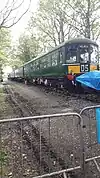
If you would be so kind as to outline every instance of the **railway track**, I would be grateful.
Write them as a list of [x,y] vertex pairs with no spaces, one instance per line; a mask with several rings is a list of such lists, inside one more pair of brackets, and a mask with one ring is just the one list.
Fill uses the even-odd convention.
[[[42,149],[41,166],[40,168],[40,133],[38,129],[33,125],[31,121],[25,121],[25,125],[22,129],[21,127],[21,125],[18,121],[17,125],[17,129],[20,131],[22,130],[22,134],[23,138],[26,142],[28,146],[29,149],[32,149],[32,151],[34,154],[36,158],[36,160],[39,166],[38,168],[38,172],[39,174],[42,173],[42,174],[47,173],[51,170],[54,170],[55,166],[55,162],[56,160],[56,163],[59,167],[61,169],[66,169],[66,164],[64,160],[56,153],[50,143],[48,146],[47,140],[42,136],[41,137],[41,145],[43,149]],[[29,111],[29,109],[26,104],[22,105],[19,101],[19,98],[10,87],[6,86],[5,87],[5,93],[7,93],[8,98],[8,102],[11,104],[14,109],[14,113],[15,111],[17,115],[19,111],[19,117],[30,116],[32,115],[32,112]],[[72,173],[70,173],[67,175],[71,178],[73,177],[73,178],[77,177]],[[49,160],[50,158],[53,164],[51,166],[48,162],[48,153],[49,155]],[[17,106],[17,111],[16,111],[15,106]],[[27,130],[31,131],[31,133],[29,132],[27,132]],[[53,176],[54,178],[58,177],[58,176]],[[32,138],[31,140],[31,135],[32,133]],[[26,130],[26,126],[28,127]],[[59,176],[60,177],[62,177],[62,175]]]
[[66,99],[73,97],[77,100],[78,99],[87,100],[85,101],[90,101],[97,104],[98,103],[100,103],[100,94],[98,93],[86,93],[88,92],[80,93],[70,92],[65,89],[58,89],[49,87],[41,86],[37,86],[40,88],[44,91],[48,93],[51,92],[54,94],[59,96],[62,95],[62,96],[68,98]]
[[76,99],[74,100],[80,99],[93,102],[93,104],[97,103],[96,104],[100,103],[100,93],[90,93],[84,92],[80,93],[76,93],[76,91],[70,92],[63,88],[57,88],[41,85],[36,85],[29,83],[28,86],[33,85],[39,88],[43,91],[47,93],[51,93],[55,95],[61,96],[67,99],[70,99],[72,97]]

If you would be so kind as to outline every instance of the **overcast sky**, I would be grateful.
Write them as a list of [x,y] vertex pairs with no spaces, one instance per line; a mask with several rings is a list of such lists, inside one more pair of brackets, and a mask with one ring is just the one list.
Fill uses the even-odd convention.
[[[32,1],[31,4],[29,12],[26,13],[23,17],[16,25],[11,28],[11,33],[12,31],[11,35],[12,33],[13,40],[14,42],[17,38],[18,40],[19,35],[23,32],[24,32],[25,27],[26,27],[29,20],[32,12],[35,12],[38,6],[38,4],[39,0],[30,0]],[[27,0],[25,0],[26,2],[25,1],[26,5],[27,6],[28,6],[29,0],[27,3]]]

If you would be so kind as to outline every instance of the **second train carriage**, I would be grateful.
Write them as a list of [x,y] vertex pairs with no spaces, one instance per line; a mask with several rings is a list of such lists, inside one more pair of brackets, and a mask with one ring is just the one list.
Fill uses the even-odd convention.
[[66,42],[56,47],[52,50],[45,54],[30,61],[26,63],[21,67],[15,71],[15,78],[25,79],[26,80],[30,82],[33,82],[41,84],[41,83],[52,86],[57,87],[63,87],[69,89],[69,90],[73,88],[79,87],[79,85],[76,81],[76,77],[86,72],[92,71],[95,70],[99,70],[99,65],[98,50],[98,46],[94,41],[84,38],[86,39],[73,39]]

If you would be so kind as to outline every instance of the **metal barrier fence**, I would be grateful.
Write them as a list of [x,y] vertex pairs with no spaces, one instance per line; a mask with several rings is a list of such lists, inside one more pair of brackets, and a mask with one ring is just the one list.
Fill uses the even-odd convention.
[[[73,174],[73,172],[78,176],[76,177],[91,178],[100,177],[99,158],[100,160],[100,121],[99,123],[100,115],[100,105],[96,106],[87,107],[81,110],[80,114],[76,113],[65,113],[49,115],[37,116],[20,118],[6,119],[0,120],[0,177],[3,178],[24,178],[24,177],[28,178],[59,177],[67,178],[68,176]],[[95,168],[99,171],[97,172]]]
[[85,165],[84,172],[85,178],[89,176],[91,178],[99,178],[100,176],[100,105],[96,105],[98,106],[92,106],[86,107],[81,110],[80,114],[82,118],[83,126],[83,131],[84,149],[84,155]]
[[22,177],[31,178],[35,177],[38,178],[49,177],[51,176],[55,178],[63,176],[61,177],[67,178],[68,174],[72,174],[72,172],[81,169],[84,174],[84,169],[83,162],[84,164],[83,149],[83,141],[81,121],[81,116],[76,113],[61,113],[63,114],[58,114],[39,116],[19,118],[7,119],[0,120],[0,178],[12,178],[10,177],[17,178],[24,178]]

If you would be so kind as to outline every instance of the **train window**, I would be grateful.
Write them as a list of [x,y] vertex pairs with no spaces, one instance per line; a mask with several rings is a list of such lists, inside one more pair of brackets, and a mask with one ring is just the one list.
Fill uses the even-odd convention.
[[47,60],[46,62],[47,58],[46,60],[44,56],[41,61],[42,64],[42,68],[46,68],[47,66]]
[[91,45],[90,48],[91,62],[92,63],[98,63],[98,50],[97,46]]
[[48,55],[47,62],[47,67],[51,67],[51,55]]
[[89,60],[89,45],[87,45],[83,44],[79,46],[79,55],[80,53],[79,58],[80,63],[87,63]]
[[34,71],[36,71],[36,62],[34,62]]
[[53,53],[52,54],[52,66],[57,66],[58,55],[58,51]]
[[39,70],[40,68],[39,60],[37,60],[36,63],[36,69]]
[[43,67],[44,68],[48,67],[47,66],[46,60],[45,62],[44,60]]
[[32,68],[30,68],[34,71],[35,70],[34,63],[32,63]]
[[66,62],[69,63],[76,63],[77,61],[77,51],[73,50],[69,50],[71,51],[68,51],[67,55],[67,59]]
[[78,49],[78,45],[76,44],[72,44],[68,46],[66,46],[66,57],[67,55],[66,59],[66,63],[70,63],[74,64],[74,63],[78,62],[77,59]]
[[31,70],[33,70],[33,63],[31,61],[30,66]]
[[85,54],[80,54],[80,63],[87,63],[89,60],[89,53],[83,53]]
[[70,52],[68,56],[67,54],[67,62],[70,63],[76,63],[77,59],[76,55],[72,55]]
[[61,65],[63,63],[64,59],[64,47],[63,47],[61,48],[60,49],[60,61],[59,61]]
[[43,58],[40,58],[39,65],[39,69],[43,69]]
[[64,52],[60,51],[60,64],[64,63],[63,62],[63,53]]
[[47,58],[46,60],[43,56],[40,61],[40,69],[46,68],[47,66]]
[[35,61],[34,64],[34,71],[38,70],[39,68],[38,61]]

